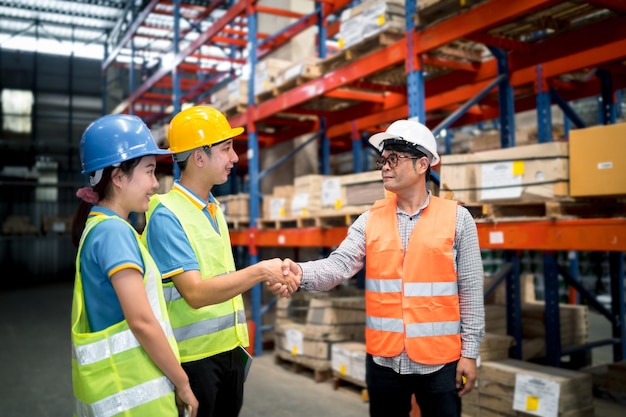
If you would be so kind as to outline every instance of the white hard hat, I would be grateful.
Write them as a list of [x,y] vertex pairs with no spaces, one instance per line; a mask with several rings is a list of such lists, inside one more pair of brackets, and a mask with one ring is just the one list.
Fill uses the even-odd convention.
[[440,158],[437,152],[437,145],[434,137],[431,131],[425,125],[413,120],[398,120],[389,125],[385,132],[377,133],[373,135],[369,138],[369,143],[382,153],[384,146],[384,141],[388,139],[396,139],[405,141],[416,146],[422,153],[425,149],[427,155],[431,157],[431,166],[435,166],[440,162]]

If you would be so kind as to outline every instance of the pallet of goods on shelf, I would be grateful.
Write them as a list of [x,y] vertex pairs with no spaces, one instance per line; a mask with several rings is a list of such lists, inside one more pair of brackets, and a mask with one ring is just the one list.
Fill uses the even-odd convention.
[[614,395],[619,395],[626,401],[626,360],[622,360],[608,365],[607,369],[606,382],[606,389],[614,393]]
[[569,170],[568,159],[568,142],[552,142],[458,155],[443,155],[440,173],[441,188],[447,197],[470,205],[478,203],[514,203],[534,201],[548,201],[561,197],[568,197]]
[[315,57],[305,57],[299,62],[293,63],[290,65],[279,71],[274,80],[272,88],[273,96],[277,96],[293,88],[313,79],[318,78],[323,75],[320,70],[320,66],[319,65],[320,59]]
[[29,216],[21,216],[11,215],[4,220],[2,224],[2,235],[35,235],[39,234],[39,228],[35,226]]
[[237,194],[233,194],[220,196],[217,199],[223,212],[227,223],[230,229],[236,229],[247,228],[249,224],[249,194],[245,193],[241,193]]
[[594,409],[592,379],[591,374],[536,364],[513,359],[506,359],[498,361],[489,361],[481,363],[477,384],[478,398],[478,413],[474,415],[485,416],[495,416],[552,415],[562,417],[586,417],[594,415]]
[[42,216],[42,229],[44,234],[61,234],[70,233],[73,219],[73,215],[68,216]]
[[379,171],[369,171],[364,173],[332,176],[313,174],[296,177],[293,186],[285,186],[275,187],[272,195],[264,197],[264,205],[263,216],[259,221],[259,228],[320,227],[348,226],[375,201],[385,197],[385,193]]
[[395,0],[368,0],[343,11],[340,18],[340,26],[338,36],[340,49],[349,48],[361,42],[365,39],[370,38],[384,32],[390,32],[403,33],[405,29],[405,9],[404,2]]
[[349,342],[341,342],[333,344],[331,350],[331,365],[333,377],[333,385],[335,389],[351,389],[352,392],[358,392],[362,399],[366,400],[367,396],[365,376],[365,364],[366,354],[365,343],[362,341],[351,341]]
[[[522,358],[526,360],[542,358],[546,355],[545,312],[545,301],[536,300],[534,284],[535,275],[531,273],[521,274],[520,281],[520,292],[522,335]],[[569,349],[581,346],[589,342],[589,307],[585,305],[574,305],[559,303],[560,327],[560,340],[562,349]],[[505,335],[507,331],[506,312],[506,291],[504,281],[499,284],[485,301],[485,321],[487,332],[498,335]],[[486,276],[485,285],[488,289],[491,277]]]
[[452,17],[465,12],[471,7],[475,6],[485,1],[486,0],[466,0],[462,1],[456,0],[417,0],[417,18],[416,25],[422,27],[430,25]]
[[211,95],[211,104],[228,117],[238,113],[244,112],[247,107],[248,102],[247,91],[247,85],[248,80],[240,78],[235,79],[228,82],[228,83],[217,90]]
[[626,187],[623,179],[626,175],[626,157],[615,151],[619,146],[618,142],[626,132],[626,124],[622,124],[572,130],[569,142],[560,141],[522,145],[510,148],[488,150],[464,154],[443,155],[440,171],[441,196],[460,201],[478,219],[517,219],[528,220],[546,218],[558,219],[579,218],[621,217],[626,215]]
[[[294,300],[282,301],[278,307],[275,330],[275,355],[283,361],[295,363],[310,369],[314,372],[316,381],[327,379],[331,376],[331,356],[332,346],[336,343],[364,340],[365,324],[365,305],[362,290],[346,288],[319,295],[304,294],[295,296]],[[289,309],[292,304],[297,303],[297,308]],[[306,319],[301,320],[306,310]]]

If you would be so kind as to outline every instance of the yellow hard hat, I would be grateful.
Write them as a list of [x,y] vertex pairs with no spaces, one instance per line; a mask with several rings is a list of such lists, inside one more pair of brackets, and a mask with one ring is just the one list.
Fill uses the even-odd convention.
[[179,153],[206,146],[210,146],[234,137],[240,134],[244,131],[243,127],[232,128],[224,115],[219,111],[214,108],[207,106],[193,106],[178,113],[170,122],[168,132],[169,150],[174,153]]

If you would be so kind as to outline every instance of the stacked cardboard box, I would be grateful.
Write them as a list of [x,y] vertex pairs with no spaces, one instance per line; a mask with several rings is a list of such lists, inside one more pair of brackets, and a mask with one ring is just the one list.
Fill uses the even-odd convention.
[[626,153],[622,151],[624,139],[626,135],[626,123],[620,123],[612,125],[598,126],[582,129],[575,129],[570,132],[570,170],[571,184],[570,188],[572,197],[621,196],[626,195]]
[[239,193],[239,194],[220,196],[218,200],[227,221],[249,221],[249,194],[243,193]]
[[371,204],[380,199],[385,198],[385,190],[382,181],[381,172],[377,170],[342,176],[342,186],[344,189],[345,201],[345,205],[350,206],[355,206]]
[[5,235],[24,235],[39,234],[39,228],[33,224],[29,216],[17,216],[13,215],[7,217],[2,224],[2,233]]
[[348,48],[358,43],[367,38],[386,30],[404,31],[406,26],[405,19],[405,11],[404,2],[399,0],[367,0],[354,7],[345,10],[341,16],[339,35],[340,43],[340,47],[344,48]]
[[284,185],[280,186],[274,186],[272,194],[263,198],[263,213],[262,217],[273,220],[281,219],[286,217],[290,211],[291,203],[294,193],[294,189],[293,185]]
[[231,81],[216,91],[211,97],[211,101],[212,105],[222,112],[226,112],[230,109],[239,105],[248,105],[248,99],[247,95],[242,95],[241,91],[247,91],[247,86],[243,86],[249,81],[239,78]]
[[622,394],[626,394],[626,360],[621,360],[623,361],[613,363],[608,365],[607,377],[606,382],[607,389]]
[[466,203],[489,202],[513,202],[548,201],[555,198],[568,196],[569,171],[568,158],[568,142],[553,142],[465,154],[442,156],[440,175],[442,189],[451,191],[451,198]]
[[71,231],[73,216],[43,216],[42,221],[42,229],[45,234],[61,234],[68,233]]
[[366,385],[365,380],[365,356],[366,358],[365,342],[341,342],[333,344],[331,350],[331,367],[333,371],[343,378],[351,382],[364,387]]
[[[254,79],[254,93],[255,97],[272,91],[275,86],[280,73],[287,68],[293,65],[291,61],[275,58],[268,57],[263,59],[256,65]],[[247,104],[248,90],[248,83],[239,83],[239,89],[240,101],[242,97]]]
[[[277,317],[275,335],[275,352],[280,357],[303,365],[316,370],[331,370],[331,357],[332,347],[335,343],[364,340],[365,318],[365,304],[362,290],[355,290],[349,289],[335,294],[299,296],[298,308],[293,310],[289,307],[294,301],[280,303]],[[293,319],[301,320],[302,313],[306,308],[306,319],[303,324]],[[352,295],[346,296],[333,296],[340,293]]]
[[552,415],[566,417],[580,417],[594,415],[592,384],[592,375],[585,373],[540,365],[513,359],[499,361],[485,362],[481,364],[478,382],[479,398],[479,416],[515,416],[538,415]]
[[[545,321],[545,303],[535,299],[534,274],[521,274],[520,283],[522,338],[522,357],[526,360],[544,357],[546,352]],[[562,349],[568,349],[582,345],[589,341],[589,313],[588,306],[579,305],[559,304],[561,343]],[[506,326],[506,290],[504,280],[494,290],[490,296],[485,302],[485,317],[486,331],[494,334],[505,335],[507,331]],[[490,287],[490,277],[485,278],[485,288]]]
[[294,193],[291,205],[290,215],[298,217],[299,216],[305,217],[313,213],[319,212],[322,208],[321,204],[322,198],[322,181],[325,177],[323,175],[311,174],[312,175],[307,175],[296,177],[294,181]]

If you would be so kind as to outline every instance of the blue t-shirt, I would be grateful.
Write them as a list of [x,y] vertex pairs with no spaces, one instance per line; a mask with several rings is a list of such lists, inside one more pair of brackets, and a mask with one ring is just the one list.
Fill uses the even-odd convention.
[[[86,311],[90,328],[92,332],[103,330],[125,319],[117,296],[110,280],[113,273],[128,268],[136,269],[143,274],[144,266],[137,240],[133,231],[127,226],[118,221],[106,220],[95,226],[86,238],[81,252],[80,264]],[[117,216],[112,210],[99,206],[94,206],[91,212],[99,212],[111,216]]]

